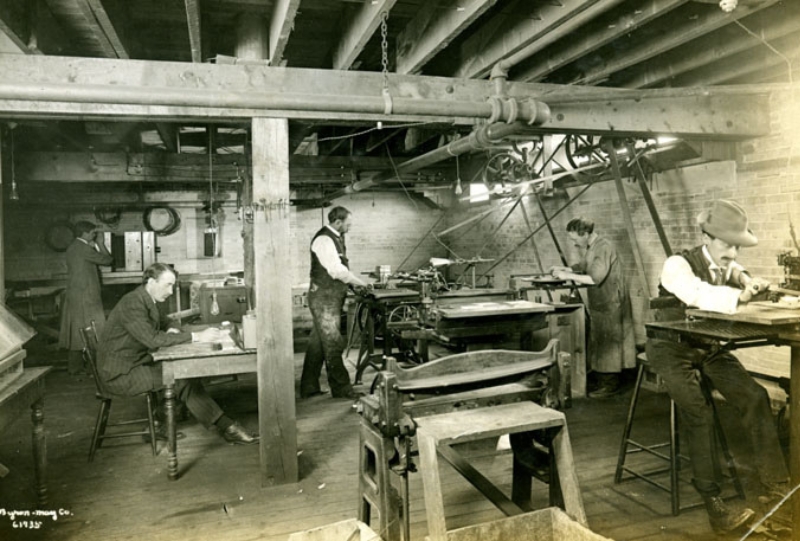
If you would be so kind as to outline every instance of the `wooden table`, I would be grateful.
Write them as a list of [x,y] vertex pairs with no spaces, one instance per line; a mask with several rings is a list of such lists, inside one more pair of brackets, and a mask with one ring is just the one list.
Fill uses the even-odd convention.
[[44,427],[43,401],[45,390],[45,377],[52,367],[26,368],[21,375],[6,387],[0,391],[0,433],[17,420],[27,408],[31,408],[33,455],[34,460],[35,486],[38,506],[42,508],[47,505],[46,468],[47,463],[46,452],[46,441]]
[[168,439],[168,478],[175,481],[178,477],[177,445],[175,415],[175,381],[181,379],[250,373],[257,372],[256,349],[241,349],[229,336],[219,343],[189,343],[161,348],[153,354],[153,360],[162,363],[162,375],[165,393]]
[[[800,310],[783,308],[774,303],[764,302],[756,302],[740,307],[735,314],[725,314],[695,309],[687,309],[687,315],[699,319],[731,322],[731,328],[745,329],[749,328],[757,332],[759,328],[763,338],[773,345],[784,345],[790,347],[791,355],[789,404],[791,412],[800,412]],[[800,485],[800,426],[795,421],[790,428],[790,463],[791,487]],[[792,499],[793,517],[800,517],[800,495],[796,494]],[[793,528],[792,541],[800,541],[800,528]]]

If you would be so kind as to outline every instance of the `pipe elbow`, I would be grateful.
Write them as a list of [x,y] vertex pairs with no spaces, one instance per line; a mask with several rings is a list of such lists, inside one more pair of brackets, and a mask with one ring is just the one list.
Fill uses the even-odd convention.
[[508,72],[509,68],[504,61],[499,61],[495,63],[490,72],[490,80],[493,80],[497,78],[501,78],[508,79]]

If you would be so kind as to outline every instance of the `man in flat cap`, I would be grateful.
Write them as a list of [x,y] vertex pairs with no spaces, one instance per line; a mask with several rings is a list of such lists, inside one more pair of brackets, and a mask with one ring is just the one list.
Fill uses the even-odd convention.
[[[707,340],[672,340],[649,338],[646,347],[647,358],[654,370],[662,377],[670,395],[677,404],[686,433],[693,474],[693,484],[703,498],[713,530],[719,533],[730,532],[745,525],[754,515],[753,510],[722,501],[715,471],[713,445],[713,411],[701,388],[699,377],[705,378],[738,412],[746,435],[755,451],[755,465],[764,488],[760,498],[765,503],[787,493],[789,475],[780,446],[766,390],[752,378],[737,359],[727,351],[719,351],[714,342]],[[716,200],[710,209],[701,213],[697,219],[704,244],[667,258],[661,273],[660,294],[664,296],[672,295],[682,302],[681,313],[688,307],[725,313],[735,313],[738,306],[746,303],[769,286],[768,280],[751,276],[736,260],[740,247],[756,246],[758,240],[749,227],[745,210],[734,201]]]

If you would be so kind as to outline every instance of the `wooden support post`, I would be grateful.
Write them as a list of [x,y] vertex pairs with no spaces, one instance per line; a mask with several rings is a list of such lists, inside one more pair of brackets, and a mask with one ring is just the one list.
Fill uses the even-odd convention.
[[[267,25],[263,18],[249,14],[243,14],[238,17],[236,31],[237,41],[235,49],[236,57],[243,60],[266,60],[268,56],[268,50],[269,38]],[[244,218],[242,235],[244,243],[244,276],[248,294],[248,302],[252,302],[253,288],[255,281],[253,243],[253,224]],[[242,192],[242,203],[245,208],[249,208],[253,201],[252,196],[252,180],[245,175],[245,185]],[[251,150],[245,146],[243,151],[247,156]],[[242,164],[243,170],[247,170],[246,164]]]
[[610,140],[603,145],[609,157],[611,162],[614,179],[623,215],[626,225],[632,249],[639,273],[642,285],[645,289],[645,296],[652,295],[644,266],[642,255],[638,244],[635,230],[626,196],[624,191],[619,164],[613,141]]
[[290,205],[289,200],[288,121],[284,119],[254,118],[252,124],[253,199],[255,207],[253,233],[255,288],[255,302],[257,317],[257,357],[261,477],[263,486],[293,483],[298,481],[296,415],[295,411],[292,318],[291,278],[285,267],[291,256],[289,246]]
[[5,210],[3,205],[4,199],[4,184],[9,183],[4,174],[4,158],[2,150],[4,141],[4,131],[0,129],[0,287],[3,287],[0,290],[0,301],[5,302],[5,251],[3,242],[4,234],[3,225],[5,220],[4,217]]

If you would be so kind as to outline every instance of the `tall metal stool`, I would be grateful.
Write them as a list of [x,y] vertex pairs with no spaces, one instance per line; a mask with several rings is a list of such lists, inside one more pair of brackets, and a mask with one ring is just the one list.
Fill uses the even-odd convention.
[[[621,441],[614,481],[616,485],[625,480],[638,478],[670,494],[672,515],[677,516],[681,511],[701,506],[702,502],[684,506],[680,505],[680,480],[679,475],[683,461],[689,461],[687,457],[680,454],[680,446],[677,407],[674,401],[670,397],[670,429],[668,441],[647,445],[630,438],[640,391],[645,374],[649,370],[646,353],[642,352],[637,355],[638,372]],[[716,440],[723,453],[728,471],[728,475],[732,481],[738,497],[744,498],[744,491],[718,417],[717,407],[707,380],[701,374],[700,387],[713,412],[713,428]],[[669,464],[665,467],[643,472],[626,465],[626,459],[629,454],[644,452],[664,460]],[[653,478],[663,473],[669,473],[669,486]],[[625,473],[629,473],[632,477],[623,478]],[[717,478],[723,474],[718,469]],[[667,447],[667,454],[660,451]],[[719,466],[717,461],[714,465]]]

